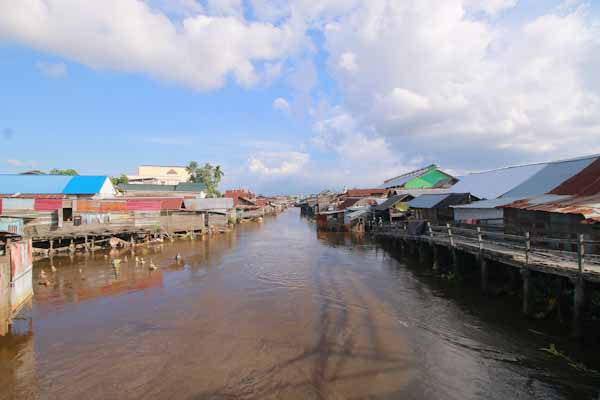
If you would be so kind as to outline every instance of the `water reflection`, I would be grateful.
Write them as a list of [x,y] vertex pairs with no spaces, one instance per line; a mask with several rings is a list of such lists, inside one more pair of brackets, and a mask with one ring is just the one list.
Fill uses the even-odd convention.
[[[0,398],[83,398],[308,399],[423,398],[427,399],[594,398],[598,379],[578,373],[539,350],[547,341],[509,322],[496,322],[492,309],[472,305],[469,295],[455,296],[452,287],[397,261],[361,235],[316,233],[312,224],[299,218],[297,210],[291,210],[277,218],[266,218],[264,224],[241,225],[235,232],[205,240],[169,242],[143,249],[54,258],[35,264],[35,280],[42,280],[42,269],[49,284],[36,286],[32,335],[1,343],[0,385],[9,390],[0,392]],[[121,260],[118,270],[112,265],[115,259]],[[151,261],[158,269],[148,268]]]

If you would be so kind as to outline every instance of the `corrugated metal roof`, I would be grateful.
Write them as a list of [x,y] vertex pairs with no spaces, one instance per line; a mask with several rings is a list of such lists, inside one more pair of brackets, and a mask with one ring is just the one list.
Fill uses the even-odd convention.
[[409,208],[422,208],[426,209],[433,208],[437,204],[444,200],[450,196],[449,192],[448,194],[425,194],[414,199],[408,202]]
[[395,195],[390,197],[384,202],[375,207],[374,209],[378,211],[385,211],[397,204],[399,202],[405,199],[413,197],[409,195],[404,194],[406,195]]
[[391,189],[390,192],[396,195],[409,195],[413,197],[417,197],[426,194],[440,194],[451,193],[450,189],[441,189]]
[[479,198],[484,199],[495,199],[515,188],[530,178],[549,164],[546,163],[528,165],[504,168],[489,171],[470,174],[463,177],[459,177],[459,182],[453,186],[452,191],[459,193],[470,193]]
[[468,204],[459,205],[451,206],[452,208],[469,209],[491,209],[507,205],[514,202],[514,201],[521,200],[521,198],[517,198],[501,197],[502,198],[491,199],[478,201]]
[[175,190],[177,191],[188,192],[199,192],[206,191],[207,188],[205,184],[201,183],[180,183],[176,186]]
[[188,199],[184,200],[185,208],[191,210],[200,210],[223,209],[230,209],[234,207],[234,203],[232,198],[227,198],[215,198],[193,199]]
[[593,162],[597,160],[597,157],[588,157],[590,158],[552,162],[550,163],[528,179],[519,185],[507,192],[504,196],[511,197],[524,197],[535,196],[549,192],[565,181],[577,174],[587,167]]
[[25,194],[62,194],[64,189],[72,178],[71,176],[53,175],[0,175],[0,194],[14,194],[18,193]]
[[151,192],[171,192],[175,191],[176,185],[168,185],[146,184],[121,184],[117,187],[123,191],[128,191]]
[[600,222],[600,195],[587,196],[583,197],[577,196],[566,196],[556,195],[552,201],[550,197],[545,197],[544,202],[539,198],[533,199],[527,199],[507,205],[505,208],[514,208],[532,211],[539,211],[564,214],[575,214],[582,215],[585,223],[596,223]]
[[66,185],[63,190],[63,194],[68,194],[72,195],[81,194],[95,194],[100,193],[102,187],[108,178],[107,176],[73,176]]
[[563,195],[571,195],[576,194],[584,196],[591,196],[600,193],[600,158],[596,158],[594,162],[593,162],[577,174],[564,182],[559,186],[552,190],[552,194]]
[[413,171],[407,173],[387,180],[381,185],[380,184],[379,188],[389,188],[398,187],[402,186],[411,180],[419,176],[424,174],[433,169],[438,167],[435,165],[430,165],[430,166]]

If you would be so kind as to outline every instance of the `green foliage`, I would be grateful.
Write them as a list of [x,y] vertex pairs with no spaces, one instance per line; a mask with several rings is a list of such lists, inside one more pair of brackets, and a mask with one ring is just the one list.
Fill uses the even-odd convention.
[[60,169],[54,168],[48,173],[51,175],[63,175],[74,176],[79,175],[77,171],[74,169]]
[[203,167],[199,167],[199,163],[193,161],[188,164],[189,165],[185,168],[190,175],[189,182],[194,183],[203,183],[207,188],[207,195],[211,197],[220,197],[221,194],[218,189],[219,184],[224,174],[220,166],[214,166],[207,162]]
[[121,176],[119,177],[111,177],[112,184],[116,186],[122,184],[127,184],[128,182],[128,178],[125,174],[121,174]]

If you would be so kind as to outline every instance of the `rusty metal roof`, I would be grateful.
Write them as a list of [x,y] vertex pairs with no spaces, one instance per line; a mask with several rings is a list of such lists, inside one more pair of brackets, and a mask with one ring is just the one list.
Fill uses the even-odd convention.
[[600,158],[597,159],[571,178],[567,180],[550,192],[550,193],[560,195],[569,195],[577,194],[581,196],[591,196],[600,193]]
[[600,194],[589,196],[577,196],[555,195],[548,195],[516,201],[503,207],[531,211],[539,211],[564,214],[578,214],[584,217],[584,223],[595,223],[600,222]]

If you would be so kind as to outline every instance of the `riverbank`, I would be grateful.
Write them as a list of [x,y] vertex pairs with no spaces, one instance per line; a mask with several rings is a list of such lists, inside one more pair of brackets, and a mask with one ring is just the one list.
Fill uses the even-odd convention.
[[[135,254],[159,266],[155,272],[134,264],[123,265],[119,279],[115,279],[108,252],[54,256],[57,271],[53,284],[36,290],[32,312],[32,333],[21,340],[0,341],[0,398],[95,398],[148,399],[172,398],[313,399],[345,398],[492,399],[596,399],[600,383],[594,374],[573,369],[566,360],[542,350],[552,343],[544,327],[526,328],[528,321],[511,321],[500,304],[498,309],[472,298],[468,290],[411,265],[407,259],[395,259],[366,237],[315,231],[315,225],[303,219],[292,209],[258,224],[243,224],[234,231],[205,241],[182,240],[148,248],[146,254]],[[50,269],[49,260],[35,263],[34,272]],[[579,361],[574,353],[555,342],[557,349]],[[183,257],[180,265],[175,258],[178,253]]]

